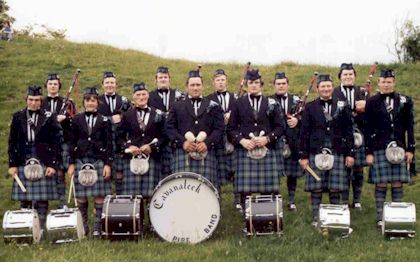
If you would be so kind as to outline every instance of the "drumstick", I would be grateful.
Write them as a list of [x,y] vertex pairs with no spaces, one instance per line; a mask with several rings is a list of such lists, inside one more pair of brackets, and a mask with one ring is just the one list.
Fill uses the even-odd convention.
[[22,191],[26,193],[27,191],[25,187],[22,182],[18,176],[18,175],[16,172],[15,175],[13,177]]
[[[158,142],[158,140],[159,139],[155,138],[149,143],[144,145],[149,145],[149,146]],[[129,148],[127,148],[123,151],[126,153],[132,153],[132,149],[131,151]]]
[[74,201],[75,203],[75,207],[78,207],[78,204],[76,196],[76,191],[74,181],[74,176],[73,174],[71,182],[73,190]]
[[68,204],[70,204],[73,191],[73,182],[74,176],[71,176],[71,179],[69,192],[68,201],[67,200]]
[[[305,170],[309,172],[308,173],[314,177],[316,181],[320,181],[321,180],[320,178],[309,165],[308,165]],[[299,164],[301,161],[302,160],[299,160]]]

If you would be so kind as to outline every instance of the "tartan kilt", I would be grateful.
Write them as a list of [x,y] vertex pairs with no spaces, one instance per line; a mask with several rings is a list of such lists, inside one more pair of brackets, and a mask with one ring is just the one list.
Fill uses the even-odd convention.
[[218,178],[221,185],[225,185],[228,184],[232,175],[235,171],[235,152],[228,154],[226,153],[225,148],[218,148],[220,149],[216,149],[216,155],[218,167]]
[[282,153],[282,149],[284,145],[285,141],[284,143],[283,139],[278,139],[275,146],[275,150],[277,162],[277,169],[280,177],[287,175],[284,173],[285,165],[285,160]]
[[165,145],[162,150],[161,167],[162,170],[161,171],[158,179],[159,181],[171,174],[172,174],[171,167],[172,149],[170,146],[171,145]]
[[149,170],[147,174],[141,175],[136,175],[130,171],[130,159],[124,159],[123,184],[123,189],[122,194],[127,195],[141,195],[144,197],[151,197],[154,189],[157,184],[158,184],[161,171],[161,166],[160,161],[150,157],[149,160]]
[[[103,172],[104,164],[102,160],[98,160],[91,158],[86,157],[82,159],[76,159],[74,180],[76,195],[77,198],[96,197],[100,197],[112,194],[111,180],[106,180],[103,176]],[[78,174],[81,168],[84,163],[89,163],[93,164],[95,168],[98,173],[98,180],[94,185],[90,187],[86,187],[81,185],[78,180]]]
[[367,166],[366,159],[365,149],[364,146],[363,146],[358,149],[356,149],[355,155],[354,160],[355,158],[355,162],[353,168],[358,169],[362,169],[362,168]]
[[372,184],[384,183],[399,182],[404,183],[408,183],[412,180],[408,171],[407,173],[406,162],[404,161],[400,164],[392,164],[387,161],[385,155],[385,150],[379,150],[373,152],[374,158],[374,164],[370,167],[369,176],[368,182]]
[[345,165],[345,160],[344,155],[338,155],[334,154],[334,161],[333,168],[328,171],[320,171],[315,165],[315,155],[310,153],[309,162],[310,166],[321,179],[321,181],[317,181],[307,172],[306,178],[305,189],[306,192],[314,191],[318,190],[327,191],[334,190],[339,191],[348,190],[348,176],[347,171]]
[[63,170],[67,170],[69,166],[70,157],[69,148],[69,144],[67,143],[62,143],[61,146],[61,157],[59,165],[59,169]]
[[189,155],[183,149],[179,148],[175,148],[173,151],[173,156],[171,160],[171,169],[173,173],[184,172],[191,172],[199,174],[203,176],[209,180],[219,190],[219,183],[217,171],[218,166],[217,161],[216,154],[215,150],[209,150],[207,155],[204,160],[195,160],[191,159]]
[[123,172],[123,171],[125,167],[125,159],[123,159],[120,155],[116,155],[112,163],[112,178],[115,179],[116,179],[116,172]]
[[294,160],[292,157],[288,157],[290,158],[284,159],[284,167],[283,174],[287,177],[291,177],[298,178],[303,176],[304,174],[304,172],[299,163],[298,160]]
[[237,193],[274,193],[279,192],[280,180],[278,173],[277,160],[276,152],[269,149],[265,158],[259,160],[255,160],[247,157],[247,151],[242,148],[236,148],[236,157],[237,167],[234,182],[234,191]]

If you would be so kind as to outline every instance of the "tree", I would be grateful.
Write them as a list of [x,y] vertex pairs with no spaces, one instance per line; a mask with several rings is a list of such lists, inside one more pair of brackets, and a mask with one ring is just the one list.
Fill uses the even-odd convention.
[[3,27],[3,22],[8,21],[11,23],[12,23],[16,20],[15,19],[6,13],[9,11],[9,7],[5,0],[0,0],[0,31]]
[[420,28],[418,25],[414,25],[413,21],[407,18],[400,27],[396,21],[395,25],[395,29],[394,33],[395,35],[395,39],[393,45],[393,51],[388,45],[388,49],[391,54],[395,55],[400,63],[416,62],[420,61]]

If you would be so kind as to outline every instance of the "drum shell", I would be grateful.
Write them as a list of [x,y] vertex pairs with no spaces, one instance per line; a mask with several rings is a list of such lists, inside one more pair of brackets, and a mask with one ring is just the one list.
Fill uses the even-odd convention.
[[269,195],[262,195],[258,196],[248,196],[245,202],[245,218],[247,230],[247,235],[265,235],[277,233],[277,234],[281,234],[283,230],[283,220],[282,199],[280,195],[273,196]]
[[61,209],[53,210],[48,214],[46,223],[47,233],[48,238],[51,243],[66,243],[79,241],[83,238],[85,234],[83,224],[81,213],[77,208],[72,209]]
[[399,202],[385,202],[383,210],[383,226],[382,233],[385,235],[415,235],[416,215],[415,203]]
[[141,205],[143,205],[142,198],[141,196],[119,195],[114,196],[108,195],[105,199],[102,214],[102,235],[105,239],[114,240],[138,240],[143,232],[143,214],[141,214]]
[[22,209],[20,210],[9,210],[5,212],[3,219],[3,235],[5,243],[15,242],[19,244],[28,244],[39,243],[41,238],[41,234],[38,214],[36,210],[28,209]]
[[318,226],[321,231],[327,230],[329,234],[333,233],[346,235],[349,234],[350,226],[350,212],[347,205],[339,205],[325,204],[321,204],[319,210]]

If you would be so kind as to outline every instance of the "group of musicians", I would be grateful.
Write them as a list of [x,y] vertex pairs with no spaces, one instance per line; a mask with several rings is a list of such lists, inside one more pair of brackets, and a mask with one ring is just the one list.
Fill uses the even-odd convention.
[[[28,86],[26,98],[26,107],[13,114],[9,139],[9,174],[20,179],[26,188],[24,193],[15,179],[12,190],[12,199],[20,202],[22,208],[35,208],[38,212],[42,227],[45,223],[49,200],[59,200],[61,208],[65,202],[65,173],[73,178],[77,203],[83,218],[85,232],[89,232],[88,222],[89,198],[94,200],[95,219],[92,235],[100,238],[102,206],[105,196],[113,193],[112,182],[117,194],[142,195],[145,200],[152,198],[153,190],[160,180],[172,173],[187,171],[199,174],[207,178],[219,189],[223,184],[233,182],[236,208],[243,212],[246,195],[255,194],[280,194],[280,176],[287,176],[288,210],[296,212],[295,194],[298,178],[306,176],[305,191],[310,192],[313,221],[317,219],[323,192],[328,192],[330,204],[349,204],[349,190],[353,188],[353,201],[350,206],[360,210],[364,167],[369,166],[369,182],[374,184],[378,226],[382,223],[382,208],[386,197],[387,185],[391,183],[391,198],[393,202],[402,202],[403,184],[411,181],[408,165],[412,165],[415,146],[413,106],[412,98],[396,92],[396,76],[392,69],[382,69],[378,81],[379,92],[367,97],[365,90],[356,85],[356,71],[352,64],[343,63],[338,74],[340,83],[336,88],[330,75],[322,74],[316,77],[317,99],[306,104],[289,90],[289,79],[284,72],[276,73],[272,82],[274,93],[271,97],[262,95],[265,84],[258,70],[248,70],[243,80],[248,92],[239,96],[228,91],[228,74],[221,68],[213,73],[214,92],[205,97],[203,79],[199,69],[188,72],[184,93],[171,87],[171,76],[168,68],[160,66],[155,75],[157,89],[152,91],[143,83],[134,83],[131,100],[117,93],[118,81],[114,72],[105,72],[102,79],[103,95],[94,87],[86,87],[83,97],[83,112],[77,113],[73,102],[59,95],[62,85],[59,75],[49,74],[44,85],[47,93],[44,98],[41,86]],[[148,171],[140,175],[132,172],[132,159],[147,159]],[[43,174],[39,177],[28,174],[34,159]],[[402,159],[392,158],[389,148],[403,151]],[[313,170],[321,179],[316,179],[308,170]],[[92,182],[91,170],[97,175]],[[362,140],[355,139],[357,134]]]

